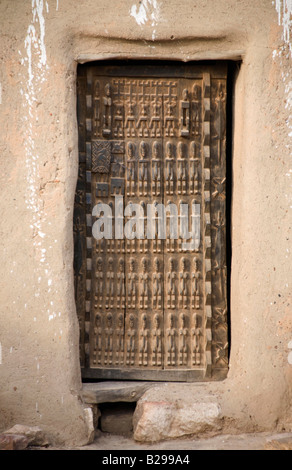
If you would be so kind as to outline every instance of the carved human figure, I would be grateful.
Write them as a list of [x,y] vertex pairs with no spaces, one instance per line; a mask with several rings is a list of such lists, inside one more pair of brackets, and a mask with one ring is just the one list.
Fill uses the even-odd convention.
[[180,316],[181,325],[179,331],[179,361],[180,365],[187,365],[187,356],[188,352],[187,343],[188,330],[186,327],[186,317],[184,313],[183,312]]
[[148,116],[147,113],[147,104],[142,100],[140,104],[140,115],[138,120],[137,127],[139,130],[139,136],[142,137],[142,136],[147,137],[149,136]]
[[130,240],[129,240],[131,248],[131,252],[134,253],[136,252],[136,243],[137,239],[135,238]]
[[[136,238],[132,238],[127,237],[126,240],[127,253],[135,253],[136,251]],[[129,208],[130,207],[133,207],[133,202],[130,200],[128,203]],[[133,213],[134,209],[131,209],[131,213]]]
[[175,105],[174,101],[173,101],[170,99],[169,98],[166,102],[166,106],[165,123],[165,136],[174,136],[174,118],[173,109]]
[[195,141],[190,142],[189,153],[189,185],[190,193],[193,194],[198,194],[199,190],[199,179],[198,170],[199,160],[196,155],[196,145]]
[[175,286],[176,274],[174,271],[174,260],[170,257],[169,264],[169,271],[167,274],[167,280],[168,284],[167,293],[167,308],[171,309],[175,309],[176,299],[176,290]]
[[116,365],[121,364],[123,363],[124,343],[124,316],[121,312],[118,316],[118,325],[115,331],[116,341]]
[[190,104],[188,94],[188,90],[184,88],[183,93],[182,99],[180,102],[180,135],[185,137],[189,136],[190,128]]
[[[110,248],[111,246],[109,242],[112,240],[106,239],[105,237],[99,240],[96,240],[96,252],[100,252],[101,253],[105,252],[109,253],[110,252]],[[102,204],[102,203],[99,199],[98,204]],[[112,210],[112,203],[110,206]],[[109,219],[110,221],[110,217],[109,215]]]
[[174,164],[175,164],[172,145],[171,142],[167,142],[166,144],[166,148],[165,169],[165,184],[166,194],[171,194],[172,196],[174,189]]
[[119,270],[117,274],[117,307],[120,308],[125,308],[125,282],[124,263],[124,259],[120,257],[119,262]]
[[187,284],[189,276],[188,272],[186,272],[186,259],[182,257],[181,264],[181,271],[179,274],[180,285],[179,290],[179,299],[181,307],[185,309],[187,308],[188,298],[188,291]]
[[106,274],[106,300],[105,307],[108,308],[113,308],[114,298],[114,279],[113,262],[113,258],[110,257],[108,261],[109,265],[109,268]]
[[166,331],[167,345],[167,365],[172,366],[176,364],[176,343],[175,339],[176,335],[176,331],[174,327],[174,315],[170,313],[169,318],[169,326]]
[[111,87],[109,83],[108,82],[105,86],[105,95],[103,98],[103,135],[107,136],[111,134],[112,116],[112,104],[111,91]]
[[114,136],[117,138],[122,138],[123,136],[123,122],[124,118],[123,117],[122,106],[121,104],[117,104],[116,107],[116,113],[115,113],[113,121],[114,121]]
[[134,146],[132,142],[129,142],[127,146],[127,179],[126,184],[127,192],[127,196],[134,196],[135,194],[135,163]]
[[154,271],[152,276],[153,292],[153,308],[156,309],[161,309],[162,307],[162,274],[159,270],[159,259],[156,257],[154,260]]
[[178,145],[178,156],[177,163],[178,167],[177,172],[177,186],[178,194],[186,194],[186,186],[187,176],[186,161],[183,142],[179,142]]
[[200,99],[201,89],[199,85],[195,84],[194,84],[193,88],[192,107],[192,135],[198,136],[200,133]]
[[104,281],[103,276],[104,278],[103,269],[102,259],[100,256],[97,260],[97,264],[96,262],[97,268],[95,274],[96,279],[95,284],[95,308],[102,308],[103,294],[105,293],[103,292],[104,286],[103,288]]
[[95,322],[93,330],[94,332],[94,352],[93,363],[95,364],[99,364],[101,363],[102,345],[102,333],[101,322],[101,318],[100,314],[96,314],[95,318]]
[[150,122],[151,134],[152,137],[161,137],[161,100],[155,96],[151,102],[152,110],[151,118]]
[[[115,241],[116,241],[114,237],[110,238],[106,240],[105,239],[106,247],[107,252],[112,253],[116,252],[115,251]],[[114,210],[113,203],[111,200],[108,204],[111,210],[111,214],[114,214]],[[113,222],[113,217],[111,217],[111,225]]]
[[161,366],[162,356],[162,332],[160,326],[160,318],[158,314],[154,314],[154,327],[152,330],[152,365],[155,366]]
[[134,365],[135,357],[135,341],[136,331],[134,327],[134,315],[130,313],[129,320],[129,327],[127,330],[127,347],[126,364],[129,365]]
[[117,239],[116,241],[117,249],[117,253],[125,253],[125,241],[124,239],[120,240],[122,239]]
[[[99,240],[96,240],[96,253],[99,254],[104,253],[106,248],[106,241],[108,241],[104,238],[103,238]],[[98,200],[97,204],[102,204],[102,201]]]
[[106,318],[106,327],[104,331],[105,342],[104,347],[104,363],[107,364],[107,362],[110,366],[112,364],[113,346],[113,336],[112,319],[112,315],[111,313],[107,313]]
[[[155,238],[153,238],[153,252],[156,253],[161,253],[162,251],[162,237],[159,238],[159,225],[161,222],[160,216],[161,218],[161,216],[158,210],[155,210],[155,213],[153,218],[155,229]],[[156,209],[158,205],[158,201],[154,200],[153,204],[155,208]]]
[[214,126],[217,133],[218,147],[218,160],[220,165],[222,161],[223,148],[222,150],[223,143],[225,139],[226,127],[226,115],[225,111],[226,105],[226,98],[222,82],[218,87],[217,96],[215,99],[214,122]]
[[128,101],[127,104],[127,114],[125,120],[125,127],[127,130],[127,136],[130,137],[130,136],[135,137],[136,133],[135,119],[134,108],[134,104],[130,101]]
[[201,347],[202,335],[202,330],[199,326],[199,319],[200,317],[195,313],[193,316],[193,325],[194,325],[191,331],[192,337],[192,361],[193,365],[200,365],[201,363],[201,359],[202,351]]
[[[119,199],[115,204],[115,209],[114,207],[115,213],[115,224],[119,227],[123,227],[124,219],[124,202],[122,197],[120,201]],[[117,232],[115,238],[116,249],[116,253],[125,253],[125,238],[122,238],[119,233],[118,235]]]
[[148,309],[149,292],[148,285],[149,279],[149,275],[147,272],[147,262],[146,258],[142,258],[142,271],[140,274],[140,308]]
[[147,146],[146,144],[143,140],[140,144],[140,159],[138,163],[139,167],[139,192],[140,196],[142,195],[146,196],[147,195],[148,187],[148,168],[149,162],[147,158]]
[[100,88],[100,84],[99,80],[95,80],[94,87],[94,106],[93,104],[94,112],[93,120],[94,124],[94,136],[95,138],[99,136],[100,134]]
[[[140,246],[140,253],[147,253],[148,251],[148,247],[149,241],[145,235],[144,237],[140,238],[139,242]],[[146,230],[147,218],[147,207],[145,201],[141,201],[140,204],[142,210],[140,211],[145,215],[141,216],[143,217],[143,224],[144,230]]]
[[159,153],[159,143],[155,140],[153,144],[152,163],[152,191],[153,195],[160,195],[161,189],[161,161]]
[[[188,230],[187,230],[189,226],[189,216],[188,211],[185,211],[181,209],[180,212],[179,219],[180,217],[180,232],[178,236],[178,251],[183,253],[184,249],[184,244],[188,238],[189,237]],[[181,208],[188,203],[186,200],[182,199],[180,200],[179,201],[179,207]]]
[[215,241],[216,251],[218,255],[213,267],[214,272],[219,281],[218,286],[220,290],[220,294],[222,298],[226,298],[226,278],[227,274],[225,250],[221,250],[221,247],[225,246],[226,240],[226,226],[224,214],[220,209],[214,217],[214,220],[211,227],[214,231],[215,235]]
[[135,308],[136,306],[136,287],[137,275],[135,271],[135,262],[134,258],[130,258],[130,270],[128,274],[128,308]]
[[148,343],[149,329],[147,329],[147,315],[144,313],[141,318],[142,323],[141,328],[139,332],[139,365],[142,366],[142,365],[147,366],[148,364]]
[[195,257],[193,261],[194,265],[192,275],[192,308],[195,309],[199,309],[200,307],[200,298],[199,285],[200,273],[198,269],[198,259]]
[[177,234],[175,233],[176,231],[175,227],[177,227],[177,214],[172,212],[171,208],[172,202],[171,200],[167,201],[166,210],[167,208],[166,214],[167,212],[166,225],[167,234],[166,241],[166,246],[167,252],[169,252],[174,253],[175,249],[175,241]]

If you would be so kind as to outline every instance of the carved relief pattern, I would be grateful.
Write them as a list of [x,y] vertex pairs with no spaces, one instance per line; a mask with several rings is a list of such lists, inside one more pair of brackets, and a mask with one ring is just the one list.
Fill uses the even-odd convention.
[[[81,364],[85,369],[95,371],[93,377],[120,377],[101,371],[136,371],[139,378],[139,371],[198,371],[198,379],[211,374],[212,365],[225,367],[224,354],[227,337],[226,283],[224,267],[214,250],[224,243],[225,231],[225,168],[219,171],[225,160],[225,117],[224,104],[226,100],[225,80],[212,84],[208,73],[196,79],[144,78],[89,75],[78,96],[83,103],[79,113],[79,131],[85,143],[79,146],[80,171],[79,200],[75,204],[74,234],[78,246],[85,238],[86,244],[77,250],[75,274],[77,311],[80,323],[81,343]],[[179,239],[168,238],[162,241],[157,234],[154,239],[115,239],[114,218],[112,222],[113,239],[100,241],[92,237],[92,226],[95,220],[91,209],[99,202],[107,202],[115,213],[115,196],[123,196],[123,208],[140,206],[145,233],[147,229],[147,204],[153,203],[157,210],[151,220],[159,228],[161,221],[159,206],[163,203],[170,209],[166,211],[166,227],[168,231],[177,215],[171,211],[171,205],[188,204],[200,204],[202,218],[199,243],[185,250],[185,243],[192,241],[187,233],[181,233]],[[190,231],[193,220],[191,213],[178,213],[178,221],[187,221]],[[211,152],[217,157],[218,167],[210,169]],[[212,313],[212,294],[216,305]],[[87,215],[83,219],[77,216],[83,212]],[[130,220],[131,216],[125,216],[125,224]],[[225,331],[216,337],[216,330]]]
[[83,368],[85,364],[85,344],[87,340],[85,330],[85,313],[86,279],[86,176],[86,147],[85,143],[86,101],[86,81],[85,77],[79,77],[77,83],[77,106],[79,119],[78,124],[78,128],[80,136],[79,141],[79,167],[75,198],[73,224],[74,248],[74,288],[76,303],[76,308],[79,324],[80,346],[80,362]]
[[226,245],[226,161],[224,157],[226,152],[226,81],[217,79],[212,81],[211,92],[211,133],[212,137],[210,146],[211,152],[211,158],[215,162],[211,169],[211,219],[212,273],[212,302],[214,306],[212,320],[212,358],[213,370],[227,370],[228,364],[228,339],[227,316],[227,293],[226,289],[227,283],[227,270],[226,251],[219,248]]
[[[204,74],[204,83],[203,94],[204,98],[203,119],[203,162],[202,185],[204,189],[204,195],[203,204],[204,210],[203,231],[204,235],[203,239],[204,261],[203,269],[204,283],[204,298],[205,316],[204,320],[205,324],[205,337],[204,339],[205,347],[206,375],[211,376],[212,370],[212,358],[211,354],[212,340],[212,330],[211,326],[212,318],[212,291],[211,266],[211,200],[210,177],[211,159],[210,144],[211,124],[210,120],[211,102],[211,80],[209,74]],[[204,326],[199,324],[199,317],[196,317],[196,327]]]
[[83,181],[84,179],[85,165],[80,163],[79,168],[79,172],[75,197],[73,232],[74,238],[74,287],[76,303],[76,307],[79,323],[80,333],[80,359],[81,365],[85,365],[85,351],[84,347],[85,343],[85,303],[86,281],[86,229],[85,206],[85,186]]

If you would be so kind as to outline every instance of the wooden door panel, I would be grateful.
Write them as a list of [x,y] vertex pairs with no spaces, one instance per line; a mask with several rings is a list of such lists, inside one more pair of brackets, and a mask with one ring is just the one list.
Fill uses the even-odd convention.
[[[81,65],[78,75],[79,173],[74,218],[75,254],[75,291],[77,311],[80,325],[80,355],[83,378],[191,381],[225,377],[228,365],[225,225],[226,221],[226,66],[182,65],[174,68],[169,64],[132,64]],[[98,204],[106,204],[110,209],[112,238],[97,240],[92,232],[99,217],[92,214]],[[131,239],[123,235],[117,239],[118,231],[126,231],[133,222],[133,214],[141,214],[135,229],[140,229],[140,237]],[[200,221],[195,241],[180,231],[180,225],[187,221],[189,231],[196,217]],[[148,237],[151,222],[157,227],[166,227],[166,239]],[[169,228],[175,219],[175,206],[178,212],[178,239],[170,238]],[[123,219],[123,224],[116,226],[117,214]],[[154,211],[147,219],[147,209],[150,205]],[[188,213],[182,213],[181,204],[188,208]]]

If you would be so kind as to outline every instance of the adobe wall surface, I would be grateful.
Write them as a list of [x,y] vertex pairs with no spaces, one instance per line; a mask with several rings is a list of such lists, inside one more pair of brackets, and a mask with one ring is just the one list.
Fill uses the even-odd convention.
[[[91,429],[90,414],[81,399],[81,383],[78,352],[78,329],[73,290],[73,238],[72,227],[73,205],[78,163],[75,88],[77,63],[112,58],[178,59],[183,61],[207,59],[243,59],[235,88],[233,170],[231,306],[231,353],[229,374],[224,382],[209,385],[209,392],[218,396],[223,414],[232,430],[269,429],[292,430],[291,393],[292,374],[291,253],[291,193],[292,80],[291,67],[292,47],[289,43],[290,15],[283,8],[284,1],[256,0],[211,0],[178,2],[174,0],[84,0],[80,2],[65,0],[0,0],[1,31],[0,52],[1,245],[0,388],[0,429],[4,430],[17,423],[42,426],[53,442],[87,443]],[[191,400],[198,386],[174,384],[165,388],[165,399]]]

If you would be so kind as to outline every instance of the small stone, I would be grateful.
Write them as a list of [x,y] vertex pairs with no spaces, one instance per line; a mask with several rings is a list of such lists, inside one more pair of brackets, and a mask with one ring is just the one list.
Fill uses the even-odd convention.
[[290,438],[286,439],[282,439],[269,441],[265,446],[264,450],[292,450],[292,439]]
[[[86,407],[84,410],[85,419],[87,423],[88,431],[88,441],[87,443],[89,444],[93,442],[95,437],[95,428],[94,421],[95,417],[94,414],[94,410],[90,407]],[[98,420],[98,418],[96,415],[96,419]]]
[[36,427],[38,426],[33,427],[17,424],[10,429],[4,432],[5,435],[12,435],[17,436],[15,435],[21,436],[26,438],[28,442],[28,445],[35,446],[45,446],[49,444],[49,443],[45,435],[41,429],[42,428]]
[[23,450],[27,448],[29,444],[29,440],[26,436],[22,435],[14,434],[1,434],[0,437],[0,450]]
[[14,450],[13,439],[13,438],[14,437],[1,434],[0,437],[0,450]]

